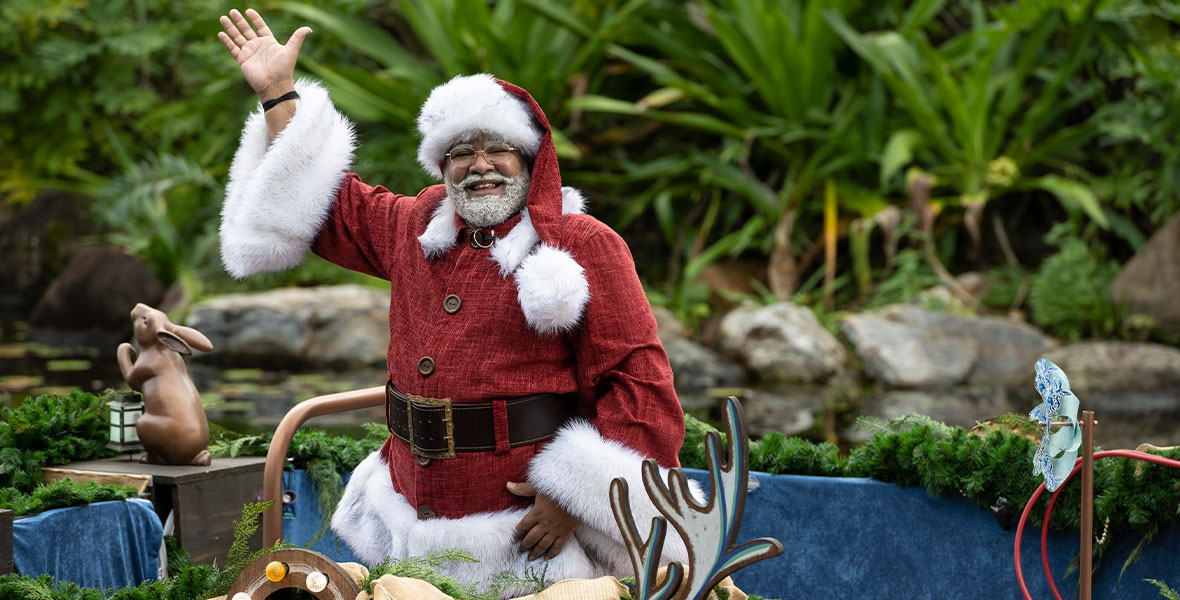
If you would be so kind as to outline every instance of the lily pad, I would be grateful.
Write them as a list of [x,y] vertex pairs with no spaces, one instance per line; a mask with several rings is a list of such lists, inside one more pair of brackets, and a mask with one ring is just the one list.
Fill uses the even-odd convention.
[[47,361],[45,367],[47,371],[52,372],[79,371],[85,371],[91,369],[92,365],[91,361],[83,359],[61,359],[57,360],[51,360]]
[[15,391],[39,385],[44,382],[44,378],[36,375],[6,375],[0,377],[0,390],[9,391]]
[[221,376],[225,381],[245,381],[247,380],[256,381],[263,378],[264,372],[260,369],[229,369],[222,371]]
[[13,344],[6,344],[0,345],[0,358],[15,359],[23,358],[27,355],[27,351],[23,344],[15,343]]

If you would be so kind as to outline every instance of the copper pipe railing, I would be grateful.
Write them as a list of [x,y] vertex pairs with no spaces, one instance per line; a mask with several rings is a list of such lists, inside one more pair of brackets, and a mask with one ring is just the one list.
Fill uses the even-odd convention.
[[262,514],[264,548],[272,545],[282,536],[282,476],[288,448],[295,433],[306,421],[314,417],[383,405],[385,401],[385,386],[380,386],[315,397],[296,404],[283,418],[273,436],[268,451],[264,468],[262,498],[276,503]]

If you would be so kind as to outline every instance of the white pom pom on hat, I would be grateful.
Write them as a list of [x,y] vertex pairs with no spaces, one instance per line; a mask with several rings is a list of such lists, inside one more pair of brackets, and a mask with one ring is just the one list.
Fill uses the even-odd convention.
[[417,120],[417,126],[422,138],[417,154],[418,161],[426,173],[438,179],[443,179],[439,166],[452,145],[475,134],[496,138],[516,147],[526,154],[533,155],[537,153],[544,135],[523,101],[505,91],[492,75],[486,74],[458,76],[435,88],[424,103]]

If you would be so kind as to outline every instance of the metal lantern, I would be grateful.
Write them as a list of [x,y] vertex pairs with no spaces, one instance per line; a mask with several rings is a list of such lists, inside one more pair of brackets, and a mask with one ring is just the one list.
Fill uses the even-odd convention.
[[137,436],[136,423],[143,414],[144,406],[141,395],[137,392],[128,392],[116,392],[113,400],[106,404],[110,407],[109,436],[107,447],[122,452],[134,452],[144,449]]

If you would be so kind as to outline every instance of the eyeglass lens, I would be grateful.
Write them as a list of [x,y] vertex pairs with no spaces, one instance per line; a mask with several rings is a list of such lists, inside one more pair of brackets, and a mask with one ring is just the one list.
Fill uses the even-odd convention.
[[482,150],[477,150],[469,146],[458,146],[454,148],[447,154],[454,166],[464,167],[469,166],[474,163],[478,154],[483,154],[485,159],[490,163],[495,164],[499,164],[508,160],[512,152],[512,148],[506,145],[492,145]]

